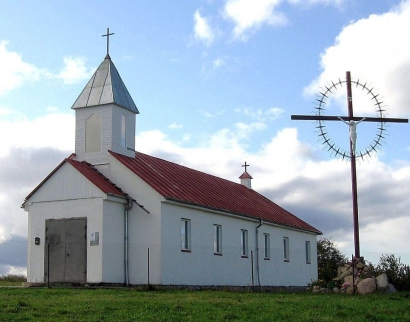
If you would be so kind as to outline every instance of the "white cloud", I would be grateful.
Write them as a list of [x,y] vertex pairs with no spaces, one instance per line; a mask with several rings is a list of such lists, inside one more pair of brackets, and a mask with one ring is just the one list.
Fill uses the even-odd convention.
[[85,60],[82,58],[76,57],[78,58],[70,57],[64,57],[64,67],[61,72],[54,76],[63,80],[65,84],[71,84],[76,83],[82,80],[90,78],[92,74],[92,69],[88,69],[85,65]]
[[62,79],[67,84],[71,84],[89,78],[92,74],[91,69],[86,68],[84,59],[69,57],[64,58],[64,68],[57,74],[53,74],[45,69],[41,69],[30,63],[24,62],[20,54],[8,50],[7,47],[8,41],[0,41],[0,96],[7,94],[7,93],[29,81],[38,81],[41,77]]
[[213,63],[214,68],[219,68],[225,65],[225,61],[222,58],[218,58],[214,60]]
[[[322,54],[320,63],[323,70],[319,77],[306,88],[306,94],[312,94],[316,92],[318,87],[332,81],[336,81],[340,78],[345,79],[345,71],[351,71],[353,80],[359,79],[364,82],[368,82],[370,87],[374,86],[376,91],[387,105],[388,113],[397,117],[410,115],[410,93],[407,88],[410,81],[410,47],[407,42],[408,34],[410,27],[410,1],[406,1],[389,12],[378,15],[374,14],[364,19],[353,22],[344,28],[337,37],[334,45],[326,49]],[[354,104],[358,111],[363,111],[362,104]]]
[[15,88],[21,86],[24,82],[29,81],[34,81],[39,79],[40,75],[45,72],[35,66],[31,64],[24,62],[22,58],[19,54],[15,52],[9,51],[6,47],[8,43],[7,41],[1,41],[0,44],[0,96],[5,94],[9,92]]
[[169,125],[168,128],[171,129],[179,129],[183,127],[183,125],[181,124],[175,123],[173,123]]
[[211,28],[208,21],[205,17],[202,17],[200,11],[198,10],[197,9],[194,15],[194,32],[195,38],[205,42],[208,45],[212,43],[214,39],[214,33]]
[[[233,127],[220,130],[207,137],[195,148],[184,148],[174,143],[163,133],[159,131],[141,133],[137,138],[137,150],[150,154],[237,182],[242,169],[241,164],[246,160],[251,166],[249,170],[254,179],[252,184],[253,188],[324,232],[324,236],[331,237],[347,251],[353,252],[350,168],[349,163],[339,160],[325,161],[318,159],[312,147],[301,142],[298,138],[296,129],[290,128],[281,130],[256,152],[249,152],[242,130],[261,130],[252,124],[246,125],[242,123]],[[401,165],[395,168],[387,166],[375,158],[364,164],[358,164],[359,197],[361,244],[363,249],[378,252],[388,250],[392,252],[406,252],[405,245],[399,243],[404,228],[410,224],[410,219],[407,214],[407,210],[410,206],[410,187],[407,183],[410,179],[410,165]],[[383,236],[383,241],[377,241],[381,231]],[[397,222],[402,224],[396,227]]]
[[279,26],[286,24],[288,20],[285,15],[277,10],[277,8],[282,1],[280,0],[261,0],[257,1],[251,0],[228,0],[223,10],[223,14],[225,18],[234,22],[235,26],[233,32],[235,37],[243,40],[247,40],[247,32],[255,31],[263,25]]
[[333,5],[339,7],[346,1],[344,0],[287,0],[288,3],[299,5],[314,5],[318,4],[329,5]]
[[235,112],[240,113],[253,119],[255,119],[261,122],[271,121],[276,119],[280,117],[284,111],[283,109],[274,107],[276,108],[271,108],[265,111],[261,109],[254,110],[253,108],[239,108],[235,109]]
[[16,113],[10,113],[7,117],[0,120],[0,137],[6,138],[7,137],[12,139],[0,141],[0,156],[4,156],[9,154],[11,148],[31,148],[54,147],[61,150],[70,151],[74,151],[74,133],[75,125],[73,114],[55,113],[47,114],[43,116],[30,120],[23,115]]
[[[136,147],[138,151],[153,155],[237,182],[243,169],[241,166],[245,160],[251,165],[249,170],[254,179],[252,184],[253,188],[324,232],[325,236],[333,237],[336,242],[346,249],[353,249],[351,234],[352,219],[351,210],[350,171],[348,163],[340,160],[320,161],[312,147],[299,141],[296,128],[285,128],[272,135],[270,140],[260,147],[249,148],[248,134],[266,129],[265,123],[257,122],[246,124],[242,122],[234,124],[202,138],[200,142],[195,143],[196,147],[183,147],[158,130],[142,132],[136,137]],[[0,191],[8,191],[0,194],[2,206],[0,212],[0,240],[11,235],[25,236],[27,227],[26,215],[19,207],[26,195],[65,157],[74,149],[74,116],[62,114],[48,114],[33,120],[27,120],[23,115],[7,115],[8,121],[0,121],[0,136],[13,135],[13,143],[1,142],[0,150],[9,152],[1,154],[0,183]],[[375,158],[364,164],[358,166],[360,220],[362,248],[377,251],[406,252],[402,245],[398,243],[403,233],[402,227],[406,227],[410,224],[407,213],[410,206],[410,185],[410,164],[401,164],[390,168]],[[377,241],[375,236],[378,231],[383,231],[383,243]]]

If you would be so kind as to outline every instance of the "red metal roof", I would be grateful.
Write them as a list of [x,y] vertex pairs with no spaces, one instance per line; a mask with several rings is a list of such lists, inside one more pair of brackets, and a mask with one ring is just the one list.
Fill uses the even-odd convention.
[[188,204],[247,217],[251,217],[277,224],[312,232],[320,235],[320,231],[284,209],[262,195],[253,190],[248,188],[243,185],[189,168],[158,158],[137,152],[135,158],[129,157],[110,151],[113,156],[137,175],[153,188],[166,199],[181,203]]
[[66,162],[70,163],[74,167],[103,192],[107,194],[111,194],[124,197],[129,196],[125,193],[117,186],[90,164],[84,161],[81,162],[70,159],[66,159]]
[[239,178],[240,179],[254,179],[249,175],[250,174],[245,171]]
[[104,193],[117,195],[118,196],[127,197],[129,196],[125,193],[118,187],[96,169],[90,164],[85,161],[81,162],[73,160],[74,154],[73,154],[68,158],[64,159],[39,185],[26,197],[24,202],[22,206],[23,208],[27,201],[34,193],[38,191],[41,186],[55,173],[61,168],[61,166],[67,162],[70,164],[82,174],[96,186]]

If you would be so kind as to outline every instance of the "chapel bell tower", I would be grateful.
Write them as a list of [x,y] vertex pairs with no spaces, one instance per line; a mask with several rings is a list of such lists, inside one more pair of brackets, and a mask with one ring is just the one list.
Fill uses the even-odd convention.
[[109,155],[108,150],[131,157],[135,157],[135,128],[136,116],[139,112],[134,102],[110,57],[108,51],[109,30],[107,30],[107,54],[104,60],[100,65],[74,103],[72,107],[75,111],[76,124],[75,145],[76,160],[81,161],[86,161],[94,165],[100,165],[109,163]]

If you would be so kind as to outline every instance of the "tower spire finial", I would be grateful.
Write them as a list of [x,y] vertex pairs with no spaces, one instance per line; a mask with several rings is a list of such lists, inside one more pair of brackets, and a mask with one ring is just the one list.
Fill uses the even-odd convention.
[[245,172],[247,172],[247,167],[251,166],[250,165],[246,163],[246,160],[244,165],[241,166],[245,168]]
[[111,57],[109,55],[109,36],[114,35],[114,33],[109,33],[109,28],[107,28],[107,33],[101,36],[103,37],[107,37],[107,58]]

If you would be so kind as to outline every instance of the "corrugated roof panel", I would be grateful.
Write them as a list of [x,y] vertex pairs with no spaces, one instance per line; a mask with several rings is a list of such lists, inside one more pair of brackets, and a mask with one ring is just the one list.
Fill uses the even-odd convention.
[[112,155],[145,181],[164,197],[178,202],[196,205],[202,207],[209,208],[226,212],[260,219],[277,224],[296,228],[319,234],[322,232],[287,211],[259,193],[242,185],[167,161],[137,152],[135,159],[109,151]]

